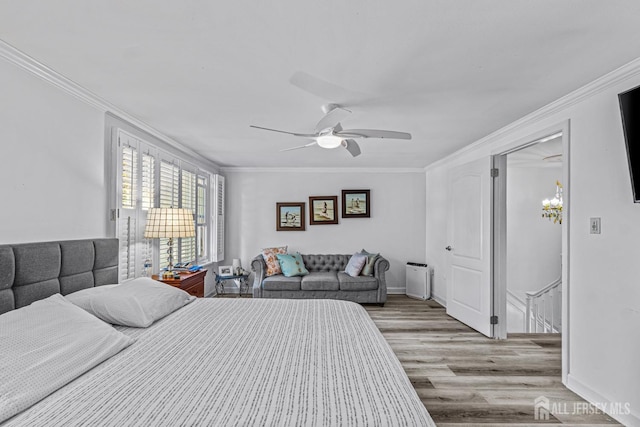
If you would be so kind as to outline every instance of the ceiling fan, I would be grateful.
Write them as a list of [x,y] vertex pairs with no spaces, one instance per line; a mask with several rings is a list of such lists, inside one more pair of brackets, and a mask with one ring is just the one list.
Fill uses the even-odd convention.
[[354,157],[360,155],[361,151],[359,146],[354,139],[361,138],[376,138],[399,139],[411,140],[411,134],[409,133],[384,130],[364,129],[351,129],[345,130],[339,123],[352,112],[335,104],[327,104],[322,106],[322,109],[325,114],[315,127],[315,133],[307,134],[297,133],[268,128],[252,125],[249,127],[275,132],[283,133],[305,138],[313,139],[311,143],[282,150],[280,151],[287,151],[310,147],[316,145],[328,149],[333,149],[339,147],[344,147]]

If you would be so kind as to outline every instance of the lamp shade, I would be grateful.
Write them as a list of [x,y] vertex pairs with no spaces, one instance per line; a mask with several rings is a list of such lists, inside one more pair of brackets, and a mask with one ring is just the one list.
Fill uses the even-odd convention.
[[195,230],[193,214],[191,210],[179,208],[151,208],[148,213],[144,234],[144,238],[174,238],[191,237],[195,236]]

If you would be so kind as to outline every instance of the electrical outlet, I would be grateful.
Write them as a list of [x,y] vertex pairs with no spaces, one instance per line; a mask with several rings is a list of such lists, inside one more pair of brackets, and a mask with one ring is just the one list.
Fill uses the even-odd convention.
[[601,234],[601,218],[599,217],[593,217],[595,218],[590,218],[590,234]]

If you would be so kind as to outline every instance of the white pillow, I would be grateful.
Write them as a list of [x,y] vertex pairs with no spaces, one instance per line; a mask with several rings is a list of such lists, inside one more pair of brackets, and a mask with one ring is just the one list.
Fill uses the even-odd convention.
[[345,273],[346,273],[350,276],[355,277],[359,276],[362,270],[368,259],[366,255],[359,253],[354,253],[351,257],[345,269]]
[[116,354],[135,341],[114,328],[70,303],[58,293],[48,298],[35,302],[28,306],[0,315],[0,397],[0,423],[26,409],[100,363]]
[[117,286],[100,286],[79,291],[65,296],[69,301],[108,323],[133,327],[148,327],[153,323],[194,300],[195,297],[182,290],[146,277],[138,278]]

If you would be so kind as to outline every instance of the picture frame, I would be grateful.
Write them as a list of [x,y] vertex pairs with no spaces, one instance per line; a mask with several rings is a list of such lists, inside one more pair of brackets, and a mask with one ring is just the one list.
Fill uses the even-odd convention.
[[364,190],[342,190],[342,218],[370,218],[370,189]]
[[278,202],[276,205],[276,231],[305,231],[305,225],[306,221],[305,212],[305,202]]
[[224,266],[218,266],[218,275],[221,276],[229,276],[233,275],[233,266],[231,265],[228,265]]
[[309,221],[310,225],[338,224],[338,200],[337,196],[309,196]]

